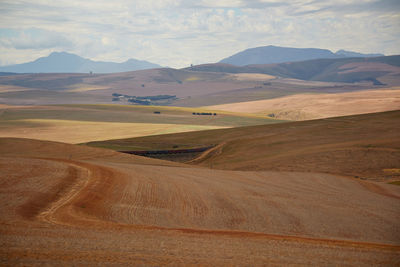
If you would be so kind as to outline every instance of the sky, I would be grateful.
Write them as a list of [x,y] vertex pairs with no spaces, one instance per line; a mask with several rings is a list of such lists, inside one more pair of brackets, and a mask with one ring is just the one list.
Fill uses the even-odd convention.
[[304,48],[320,48],[329,49],[335,52],[340,49],[366,53],[382,53],[386,55],[400,54],[400,0],[394,0],[213,0],[98,0],[94,1],[60,0],[0,0],[0,65],[7,65],[28,62],[47,55],[55,51],[65,51],[94,60],[122,62],[132,58],[149,61],[164,66],[179,68],[192,64],[213,63],[248,48],[270,45]]

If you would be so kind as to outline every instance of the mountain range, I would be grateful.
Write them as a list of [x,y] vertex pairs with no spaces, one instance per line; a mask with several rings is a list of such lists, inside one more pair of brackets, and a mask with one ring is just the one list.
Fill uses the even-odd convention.
[[[98,73],[114,73],[148,69],[161,68],[161,66],[150,62],[133,59],[120,63],[111,62],[95,61],[81,57],[77,55],[65,52],[52,52],[49,56],[39,58],[32,62],[0,67],[0,72],[17,73],[87,73],[91,72]],[[362,54],[362,53],[340,50],[334,53],[327,49],[307,48],[293,48],[273,46],[265,46],[248,49],[240,52],[222,60],[219,63],[227,64],[235,66],[242,66],[262,64],[277,64],[287,62],[295,62],[319,59],[361,58],[378,57],[384,54]]]
[[240,73],[256,73],[272,75],[277,77],[290,78],[313,81],[338,82],[354,83],[355,82],[368,81],[372,82],[376,85],[383,85],[380,80],[382,77],[398,77],[400,74],[400,55],[393,56],[371,57],[353,57],[349,58],[321,59],[317,59],[294,62],[288,62],[276,64],[265,64],[238,66],[222,63],[197,65],[186,69],[189,70],[203,72]]
[[309,48],[295,48],[272,46],[264,46],[262,47],[250,48],[235,54],[220,61],[219,63],[231,64],[232,65],[241,66],[257,64],[268,64],[289,62],[302,61],[316,59],[332,59],[336,58],[359,57],[372,57],[385,56],[382,54],[364,54],[350,51],[340,50],[335,53],[327,49]]
[[81,57],[77,55],[65,52],[53,52],[48,56],[39,58],[34,61],[26,63],[7,66],[0,67],[0,72],[29,73],[86,73],[90,72],[99,73],[113,73],[149,69],[162,67],[150,62],[133,59],[130,59],[124,62],[120,63],[99,61],[95,61]]

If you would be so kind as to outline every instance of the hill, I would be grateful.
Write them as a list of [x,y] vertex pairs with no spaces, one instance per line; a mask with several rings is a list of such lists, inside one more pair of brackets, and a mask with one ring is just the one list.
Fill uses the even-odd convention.
[[234,73],[258,73],[271,75],[281,77],[285,77],[306,80],[332,82],[339,82],[352,83],[364,81],[368,81],[372,82],[376,85],[382,85],[385,83],[390,83],[398,78],[400,71],[400,55],[392,56],[365,58],[350,58],[328,59],[319,59],[295,62],[289,62],[277,64],[236,66],[224,64],[208,64],[191,67],[190,70],[195,71]]
[[[362,90],[376,88],[386,88],[400,85],[400,80],[396,74],[396,69],[388,72],[379,72],[379,79],[387,85],[374,85],[371,80],[354,83],[307,81],[290,78],[284,78],[255,72],[264,72],[263,66],[241,67],[225,65],[223,69],[215,69],[218,65],[209,66],[195,66],[191,69],[178,70],[174,69],[155,69],[109,74],[76,74],[60,73],[34,74],[21,74],[0,76],[0,104],[25,105],[72,104],[130,104],[127,97],[123,98],[114,97],[113,94],[117,94],[135,97],[153,97],[167,95],[171,97],[163,101],[156,101],[151,105],[162,105],[196,107],[273,98],[302,93],[336,93]],[[382,68],[381,64],[378,69],[372,70],[375,74]],[[307,73],[308,67],[302,67]],[[225,66],[234,70],[225,69]]]
[[142,106],[112,105],[63,105],[41,106],[0,106],[0,137],[17,137],[56,141],[68,143],[79,143],[97,140],[104,140],[112,138],[123,138],[179,132],[232,127],[273,123],[277,123],[281,121],[262,116],[224,112],[219,112],[214,115],[197,115],[192,113],[212,113],[204,109],[189,108]]
[[369,57],[384,56],[381,54],[363,54],[344,50],[340,50],[334,53],[327,49],[307,48],[295,48],[272,46],[262,46],[264,47],[259,47],[247,49],[222,60],[218,63],[232,64],[231,65],[241,66],[259,64],[266,64],[290,62],[317,59],[323,59],[349,57]]
[[213,149],[193,160],[191,164],[210,167],[215,169],[256,171],[293,171],[329,173],[374,180],[384,180],[388,181],[400,179],[400,123],[400,110],[387,112],[296,122],[291,122],[273,125],[266,125],[175,134],[98,142],[89,143],[89,145],[99,147],[117,147],[122,151],[124,147],[154,150],[161,149],[175,145],[179,146],[190,144],[198,146],[205,146],[216,145]]
[[394,110],[400,110],[400,90],[398,88],[390,90],[381,89],[377,90],[366,90],[354,92],[323,94],[298,94],[271,99],[241,102],[203,107],[207,109],[264,115],[274,118],[289,120],[306,120],[331,117],[380,112]]
[[380,57],[385,55],[383,54],[378,53],[366,54],[350,51],[347,51],[342,49],[335,52],[335,56],[336,55],[343,57]]
[[0,138],[0,181],[2,185],[0,199],[4,204],[0,210],[1,236],[0,258],[7,265],[133,265],[162,265],[180,263],[184,265],[261,265],[267,262],[279,265],[324,265],[344,263],[360,266],[396,264],[400,249],[400,237],[398,232],[400,187],[352,179],[322,173],[252,172],[211,170],[187,166],[181,164],[127,155],[107,150],[50,142],[22,139]]
[[7,66],[0,66],[0,72],[29,73],[87,73],[91,72],[100,73],[111,73],[131,71],[155,68],[160,68],[160,66],[146,61],[131,59],[121,63],[94,61],[77,56],[77,55],[65,52],[52,52],[49,56],[36,59],[37,60],[31,62]]

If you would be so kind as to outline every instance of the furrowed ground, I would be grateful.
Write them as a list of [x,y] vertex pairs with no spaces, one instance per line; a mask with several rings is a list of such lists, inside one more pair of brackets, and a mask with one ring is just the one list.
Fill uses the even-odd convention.
[[394,265],[398,263],[400,250],[398,230],[400,187],[352,179],[328,174],[291,172],[249,172],[212,170],[122,154],[112,151],[64,144],[23,139],[0,139],[2,157],[0,159],[2,188],[0,195],[3,206],[1,212],[1,244],[0,257],[3,264],[11,265],[73,264],[80,265],[135,264],[158,265],[170,264],[251,265],[257,264],[286,265],[322,265],[334,263],[349,265]]

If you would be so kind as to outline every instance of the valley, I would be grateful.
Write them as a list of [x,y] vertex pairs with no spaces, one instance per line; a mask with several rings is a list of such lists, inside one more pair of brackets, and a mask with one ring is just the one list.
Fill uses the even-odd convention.
[[[223,63],[197,65],[182,69],[162,68],[110,73],[3,73],[0,78],[0,265],[15,266],[71,265],[76,266],[159,266],[163,265],[238,266],[397,266],[400,260],[400,81],[399,56],[372,55],[364,58],[352,58],[325,51],[332,58],[254,65],[230,65]],[[89,61],[97,66],[106,62]]]
[[155,101],[147,104],[189,107],[199,107],[250,101],[265,100],[300,94],[332,94],[370,90],[392,89],[400,87],[400,70],[399,55],[364,59],[358,58],[332,59],[320,59],[289,63],[262,65],[236,66],[218,63],[193,66],[188,68],[180,69],[164,68],[105,74],[87,73],[45,73],[23,74],[7,74],[0,76],[0,104],[19,105],[80,104],[133,104],[125,100],[114,96],[127,95],[139,99],[144,97],[171,96],[171,98],[160,102]]
[[86,143],[90,146],[108,148],[120,151],[129,150],[149,150],[170,149],[174,146],[185,148],[209,146],[215,147],[187,163],[214,169],[256,171],[288,171],[311,172],[323,172],[377,181],[392,181],[400,178],[396,172],[386,171],[390,169],[399,169],[400,159],[400,136],[399,111],[387,112],[295,122],[289,122],[271,125],[264,125],[194,132],[111,140]]

